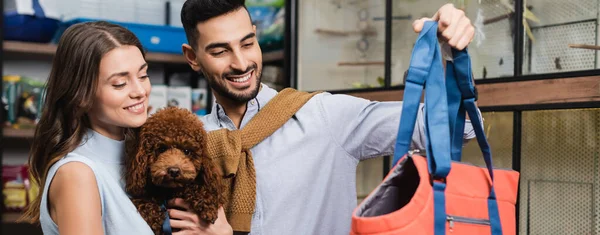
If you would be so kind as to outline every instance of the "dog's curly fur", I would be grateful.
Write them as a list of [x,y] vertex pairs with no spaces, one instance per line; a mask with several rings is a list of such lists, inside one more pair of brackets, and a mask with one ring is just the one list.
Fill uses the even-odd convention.
[[128,138],[126,145],[126,151],[127,155],[125,176],[127,192],[140,213],[156,234],[162,234],[161,227],[165,219],[166,212],[161,209],[161,205],[167,200],[174,198],[182,198],[201,219],[213,223],[217,219],[218,209],[224,203],[222,183],[211,160],[206,153],[206,133],[202,123],[196,115],[185,109],[174,107],[166,107],[153,114],[142,127],[135,131],[134,138]]

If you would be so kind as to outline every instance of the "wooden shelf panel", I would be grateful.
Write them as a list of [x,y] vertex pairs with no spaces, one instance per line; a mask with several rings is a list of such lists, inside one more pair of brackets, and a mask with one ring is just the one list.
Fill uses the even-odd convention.
[[56,45],[52,44],[36,43],[23,42],[17,41],[3,41],[3,47],[4,51],[8,52],[23,53],[33,54],[46,55],[54,55],[56,51]]
[[285,59],[284,58],[284,51],[282,50],[277,50],[279,51],[275,51],[263,53],[263,62],[271,62],[281,60]]
[[[57,46],[55,44],[33,43],[28,42],[12,41],[4,41],[3,44],[4,51],[14,53],[24,54],[53,56],[55,54]],[[146,54],[146,60],[149,62],[164,63],[185,64],[187,63],[183,55],[179,54],[159,53],[151,52]],[[284,56],[283,50],[278,51],[268,52],[263,54],[263,62],[268,62],[280,60],[283,60]]]
[[[512,82],[483,84],[477,85],[479,96],[477,103],[478,107],[511,106],[545,104],[556,104],[563,103],[586,102],[600,102],[600,76],[589,76],[587,77],[578,77]],[[387,91],[347,92],[346,94],[377,101],[398,101],[403,99],[403,90],[385,90]]]
[[17,220],[22,214],[18,212],[7,212],[2,215],[2,222],[5,223],[16,223]]
[[4,127],[3,130],[3,137],[8,138],[32,138],[34,137],[35,129],[17,129],[6,127]]
[[177,54],[159,53],[146,53],[146,61],[150,62],[163,63],[184,64],[188,63],[187,62],[184,57],[185,56]]
[[[4,41],[3,44],[4,51],[8,52],[24,54],[39,55],[48,55],[52,56],[55,54],[57,47],[55,44],[35,43],[15,41]],[[159,53],[147,53],[146,58],[148,62],[169,63],[187,63],[182,55],[177,54]]]

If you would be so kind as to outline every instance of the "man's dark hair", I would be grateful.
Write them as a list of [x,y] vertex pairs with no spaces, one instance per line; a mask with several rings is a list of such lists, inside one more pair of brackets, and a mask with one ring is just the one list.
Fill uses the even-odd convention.
[[195,49],[199,35],[199,33],[196,27],[197,24],[234,11],[242,7],[245,7],[245,0],[187,0],[184,4],[181,11],[181,21],[187,36],[188,43]]

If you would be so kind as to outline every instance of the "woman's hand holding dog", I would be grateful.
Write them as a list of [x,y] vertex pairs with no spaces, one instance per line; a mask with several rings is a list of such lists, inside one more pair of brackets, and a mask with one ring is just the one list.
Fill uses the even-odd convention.
[[232,235],[233,231],[226,218],[224,211],[222,207],[219,208],[218,217],[214,224],[207,223],[203,221],[194,213],[192,213],[188,205],[180,198],[176,198],[167,202],[170,208],[181,208],[186,210],[168,209],[169,213],[171,226],[176,232],[172,235],[186,235],[191,234],[214,235]]

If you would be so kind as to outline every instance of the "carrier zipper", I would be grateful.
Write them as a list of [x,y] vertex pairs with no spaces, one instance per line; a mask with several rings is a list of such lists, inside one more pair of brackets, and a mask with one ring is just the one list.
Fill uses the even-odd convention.
[[414,150],[409,150],[407,154],[408,154],[408,157],[412,157],[414,153],[415,154],[421,153],[420,152],[420,150],[418,149],[412,149]]
[[488,226],[491,225],[490,221],[486,219],[478,219],[463,217],[458,216],[454,216],[448,215],[446,219],[449,223],[449,229],[452,230],[454,226],[454,222],[460,223],[473,224],[480,225],[484,225]]
[[[477,167],[482,168],[484,168],[486,171],[487,173],[487,169],[485,165],[483,166],[479,166],[472,163],[466,162],[459,161],[461,162],[456,161],[452,161],[452,163],[454,163],[464,165]],[[495,167],[493,167],[493,170],[498,170],[511,171],[515,171],[511,168]]]

